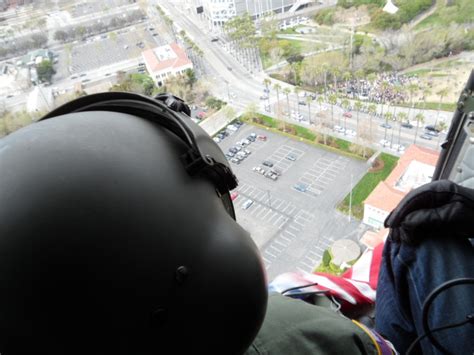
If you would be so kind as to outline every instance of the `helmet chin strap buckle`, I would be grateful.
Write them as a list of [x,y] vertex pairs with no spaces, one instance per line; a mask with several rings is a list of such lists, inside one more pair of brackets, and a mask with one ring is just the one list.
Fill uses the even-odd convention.
[[216,162],[211,156],[207,155],[204,156],[192,148],[186,153],[181,156],[181,160],[187,172],[192,176],[204,176],[212,180],[220,194],[224,194],[238,186],[237,179],[228,167],[223,164]]

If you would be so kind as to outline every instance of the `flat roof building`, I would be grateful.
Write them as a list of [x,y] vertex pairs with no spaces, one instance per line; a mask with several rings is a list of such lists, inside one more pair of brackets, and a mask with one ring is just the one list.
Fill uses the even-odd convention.
[[144,51],[142,54],[147,71],[158,86],[162,86],[166,79],[172,76],[184,74],[186,70],[193,69],[193,63],[188,57],[185,51],[176,43],[169,44]]
[[396,166],[386,180],[380,182],[364,202],[364,213],[363,222],[377,229],[382,228],[385,220],[388,215],[398,204],[407,193],[414,189],[431,181],[439,155],[436,151],[414,145],[411,145],[399,160]]

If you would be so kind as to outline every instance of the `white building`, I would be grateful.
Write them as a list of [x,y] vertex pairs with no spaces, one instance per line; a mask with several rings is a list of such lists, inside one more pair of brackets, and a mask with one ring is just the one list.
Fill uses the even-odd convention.
[[248,12],[252,18],[257,19],[272,14],[278,14],[286,12],[294,12],[299,8],[314,2],[314,0],[196,0],[196,7],[202,6],[203,10],[203,14],[209,23],[211,27],[217,27],[221,26],[230,19],[235,16],[240,16]]
[[431,181],[439,155],[436,151],[426,148],[422,148],[415,145],[411,145],[397,163],[397,165],[392,171],[385,181],[381,181],[367,198],[364,202],[364,211],[363,222],[377,229],[382,228],[385,220],[389,214],[399,203],[407,193],[416,188]]
[[143,59],[148,72],[158,86],[162,86],[168,77],[184,74],[185,71],[189,69],[193,69],[193,64],[183,49],[176,43],[171,43],[171,44],[158,47],[144,51],[142,54]]

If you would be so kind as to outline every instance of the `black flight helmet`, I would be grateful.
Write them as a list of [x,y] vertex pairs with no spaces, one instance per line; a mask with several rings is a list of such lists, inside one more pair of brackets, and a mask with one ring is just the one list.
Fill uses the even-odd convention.
[[57,109],[40,120],[0,140],[0,354],[12,354],[235,354],[244,352],[259,331],[266,309],[267,295],[264,268],[257,248],[247,232],[237,224],[229,192],[237,182],[221,150],[203,130],[189,118],[189,108],[173,95],[159,95],[154,99],[130,93],[103,93],[80,98]]

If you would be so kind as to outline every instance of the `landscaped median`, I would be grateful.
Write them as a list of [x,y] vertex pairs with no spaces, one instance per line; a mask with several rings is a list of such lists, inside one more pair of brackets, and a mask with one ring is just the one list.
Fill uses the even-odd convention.
[[[389,154],[381,153],[374,163],[374,167],[369,170],[352,190],[352,196],[351,215],[356,218],[361,219],[363,218],[363,203],[365,200],[375,188],[379,182],[385,180],[394,168],[396,165],[399,158]],[[350,192],[338,206],[339,210],[347,214],[349,213],[349,207],[351,196]]]
[[263,114],[253,114],[248,117],[242,116],[241,119],[247,122],[286,136],[300,140],[312,145],[340,154],[354,158],[366,160],[375,153],[372,149],[326,134],[324,138],[323,134],[311,129],[297,125],[278,120]]

